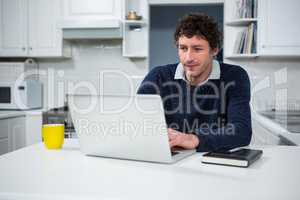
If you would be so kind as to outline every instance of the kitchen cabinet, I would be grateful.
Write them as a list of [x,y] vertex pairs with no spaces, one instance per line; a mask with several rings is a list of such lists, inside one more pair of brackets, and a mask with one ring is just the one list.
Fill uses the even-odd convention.
[[25,118],[24,116],[22,117],[18,117],[7,119],[9,127],[9,133],[8,137],[9,143],[9,151],[13,151],[21,148],[26,146],[25,143],[25,133],[26,135],[25,128]]
[[70,56],[70,46],[67,44],[64,45],[62,38],[62,31],[57,25],[62,16],[62,6],[60,0],[42,0],[38,1],[32,0],[0,0],[0,54],[1,57],[51,57]]
[[34,144],[42,141],[41,131],[42,129],[42,111],[26,111],[25,124],[26,127],[25,143],[26,146]]
[[4,119],[0,119],[0,130],[1,134],[0,141],[0,155],[8,152],[16,150],[25,146],[25,118],[26,117],[22,116],[20,117],[16,117]]
[[4,154],[5,153],[9,152],[8,137],[9,128],[8,124],[8,120],[6,119],[4,120],[0,120],[0,155]]
[[285,0],[284,3],[280,0],[259,0],[259,8],[258,12],[260,20],[258,22],[260,38],[259,51],[261,55],[284,55],[291,56],[296,55],[300,56],[300,27],[299,22],[300,14],[299,10],[300,6],[300,0]]
[[[0,155],[9,152],[14,151],[23,147],[37,143],[42,141],[41,137],[42,119],[42,111],[17,111],[23,113],[19,113],[11,115],[8,111],[7,117],[1,116],[0,123]],[[6,114],[1,114],[2,115]]]
[[[298,36],[300,33],[300,28],[298,20],[300,16],[299,8],[300,6],[300,1],[296,0],[287,0],[283,3],[279,0],[252,0],[253,4],[255,1],[254,7],[253,5],[251,15],[242,15],[245,13],[249,13],[249,8],[240,5],[248,5],[242,0],[226,0],[224,3],[224,56],[228,59],[233,59],[237,58],[241,59],[245,58],[268,57],[276,56],[285,57],[292,57],[290,56],[299,57],[300,55],[300,39]],[[238,50],[243,48],[243,46],[249,46],[248,51],[242,53]],[[244,39],[245,42],[239,42]],[[251,45],[247,45],[245,44],[253,44]]]
[[119,19],[120,21],[122,14],[122,10],[123,0],[85,0],[86,1],[78,0],[63,0],[63,16],[64,20],[96,20],[115,19]]
[[0,155],[4,154],[9,152],[8,139],[9,138],[3,138],[5,139],[0,139]]
[[0,14],[1,12],[0,19],[0,56],[27,56],[27,30],[27,21],[25,16],[27,15],[26,1],[22,0],[0,0]]
[[9,130],[8,121],[7,119],[1,119],[0,122],[0,139],[7,138],[8,138],[8,134]]

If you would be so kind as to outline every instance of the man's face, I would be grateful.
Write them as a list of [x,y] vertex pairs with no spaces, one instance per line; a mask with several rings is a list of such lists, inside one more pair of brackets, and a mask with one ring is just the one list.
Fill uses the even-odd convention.
[[184,70],[187,76],[191,76],[197,79],[199,77],[205,72],[210,71],[212,67],[212,61],[214,56],[218,53],[218,49],[217,48],[213,49],[211,49],[209,44],[208,41],[196,36],[189,38],[185,36],[181,36],[178,40],[178,52],[180,61],[183,65],[184,66]]

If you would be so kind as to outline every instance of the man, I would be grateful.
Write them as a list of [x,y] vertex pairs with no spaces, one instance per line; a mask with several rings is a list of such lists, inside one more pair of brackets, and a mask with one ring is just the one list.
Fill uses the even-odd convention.
[[174,36],[178,52],[180,62],[179,63],[156,67],[150,71],[143,81],[138,91],[138,94],[159,94],[163,100],[169,139],[170,147],[181,147],[187,149],[197,149],[197,151],[221,151],[247,145],[250,143],[252,133],[250,108],[249,104],[250,98],[250,83],[247,73],[241,67],[217,62],[213,59],[218,53],[220,45],[221,35],[214,20],[208,16],[203,14],[189,14],[181,19],[176,28]]

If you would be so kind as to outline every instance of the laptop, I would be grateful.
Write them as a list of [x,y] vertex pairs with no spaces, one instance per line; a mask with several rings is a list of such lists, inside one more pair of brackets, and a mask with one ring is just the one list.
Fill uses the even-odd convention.
[[85,155],[124,159],[164,163],[173,163],[195,153],[195,150],[189,150],[179,149],[175,151],[171,151],[169,146],[166,122],[161,98],[157,95],[138,95],[134,96],[114,95],[68,95],[68,102],[76,133],[79,139],[80,149]]

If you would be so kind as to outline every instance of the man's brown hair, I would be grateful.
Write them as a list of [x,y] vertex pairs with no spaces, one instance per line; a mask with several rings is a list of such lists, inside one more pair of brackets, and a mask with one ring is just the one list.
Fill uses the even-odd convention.
[[177,46],[179,37],[184,36],[190,38],[194,37],[192,36],[197,36],[208,41],[209,44],[212,49],[216,48],[220,48],[221,41],[222,39],[222,35],[220,31],[218,29],[218,25],[213,18],[203,13],[192,13],[182,17],[177,25],[176,30],[174,34],[174,38]]

